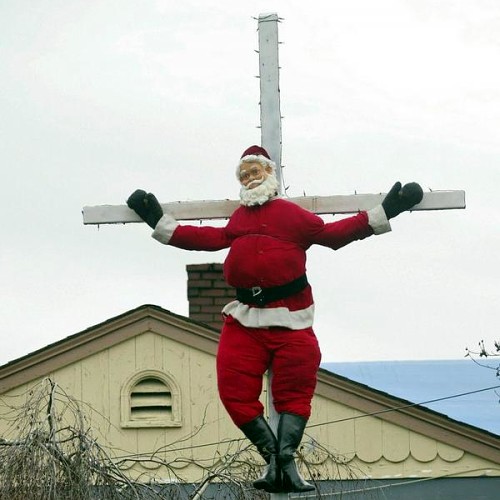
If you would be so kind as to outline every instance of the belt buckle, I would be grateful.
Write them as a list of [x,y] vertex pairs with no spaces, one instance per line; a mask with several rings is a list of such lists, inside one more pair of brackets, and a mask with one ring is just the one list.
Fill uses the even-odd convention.
[[265,305],[266,301],[266,296],[265,298],[264,290],[259,286],[255,286],[250,289],[252,294],[252,300],[253,298],[255,304],[259,306],[261,306]]

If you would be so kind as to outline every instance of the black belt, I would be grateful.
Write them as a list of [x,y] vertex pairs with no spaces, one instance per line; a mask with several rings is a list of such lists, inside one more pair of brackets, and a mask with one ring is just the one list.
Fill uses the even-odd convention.
[[271,302],[285,298],[295,294],[303,290],[308,284],[306,274],[286,284],[274,287],[267,288],[263,288],[256,286],[249,289],[243,288],[236,288],[236,296],[239,301],[246,304],[253,305],[263,306]]

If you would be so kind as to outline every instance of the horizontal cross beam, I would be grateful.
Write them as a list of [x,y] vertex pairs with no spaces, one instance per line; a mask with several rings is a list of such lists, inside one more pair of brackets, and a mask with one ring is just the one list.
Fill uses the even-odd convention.
[[[367,194],[295,197],[287,199],[316,214],[348,214],[371,209],[380,204],[385,196],[384,192],[379,194]],[[239,205],[239,200],[220,200],[218,201],[185,201],[162,203],[163,210],[178,220],[193,220],[228,219]],[[87,225],[130,223],[143,222],[137,214],[126,205],[101,205],[83,207],[83,223]],[[424,193],[423,201],[412,208],[412,211],[430,210],[465,209],[465,192],[460,190],[451,191],[433,191]]]

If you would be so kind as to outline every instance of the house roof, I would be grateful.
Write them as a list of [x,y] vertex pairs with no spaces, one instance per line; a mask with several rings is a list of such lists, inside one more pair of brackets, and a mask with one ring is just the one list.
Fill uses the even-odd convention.
[[[215,355],[219,336],[218,331],[206,325],[176,314],[155,305],[143,305],[22,357],[12,361],[0,367],[0,394],[37,378],[45,376],[56,370],[148,331],[165,336],[175,341],[210,354]],[[433,410],[368,386],[324,369],[319,370],[316,394],[353,408],[365,414],[371,414],[385,420],[494,462],[500,464],[500,437],[477,427],[460,422]]]
[[480,364],[468,359],[430,360],[412,360],[352,362],[324,362],[321,367],[352,380],[419,404],[460,421],[500,435],[499,401],[500,379],[495,377],[498,361],[493,362],[488,359],[481,359]]
[[[38,377],[44,376],[54,370],[70,364],[137,335],[151,330],[153,322],[156,326],[167,325],[172,328],[163,328],[162,332],[173,339],[215,354],[218,337],[218,331],[207,325],[176,314],[155,305],[146,304],[109,319],[14,360],[0,367],[0,394]],[[190,332],[189,343],[183,332]]]

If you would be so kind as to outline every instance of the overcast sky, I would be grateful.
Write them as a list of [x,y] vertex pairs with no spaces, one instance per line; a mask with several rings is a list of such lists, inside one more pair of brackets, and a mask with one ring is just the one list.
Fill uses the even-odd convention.
[[152,239],[147,225],[83,226],[81,211],[85,205],[122,204],[135,188],[145,188],[164,201],[237,198],[238,188],[233,171],[244,148],[260,141],[257,24],[255,17],[264,12],[276,12],[284,20],[279,24],[284,175],[290,196],[386,192],[396,180],[420,182],[425,190],[465,189],[467,210],[406,213],[393,220],[393,232],[352,244],[337,252],[316,246],[308,252],[308,274],[316,298],[316,331],[326,361],[460,358],[481,339],[489,343],[500,336],[498,327],[500,262],[500,5],[497,1],[365,0],[309,2],[291,0],[275,1],[3,0],[0,4],[0,144],[2,228],[0,254],[0,365],[148,302],[187,316],[186,264],[223,261],[226,252],[194,253],[163,246]]

